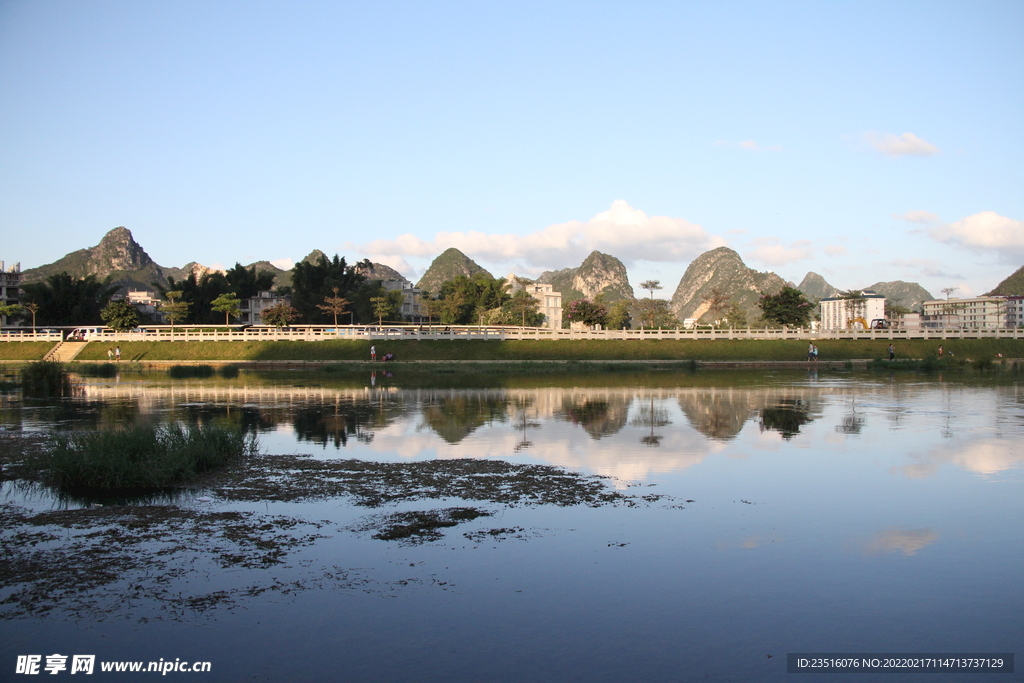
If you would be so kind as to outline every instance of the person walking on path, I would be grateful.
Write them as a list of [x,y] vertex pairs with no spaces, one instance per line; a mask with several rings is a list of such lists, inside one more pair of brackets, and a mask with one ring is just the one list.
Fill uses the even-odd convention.
[[370,352],[372,362],[376,362],[376,352],[375,345],[371,345]]
[[895,356],[895,348],[893,344],[890,344],[888,348],[889,358],[890,361],[893,361]]
[[811,344],[811,351],[814,363],[818,361],[818,347],[815,345]]
[[119,362],[121,358],[121,351],[119,345],[115,348],[115,349],[114,353],[116,362]]
[[809,343],[807,354],[807,358],[808,362],[814,360],[814,347],[813,343]]
[[114,354],[113,349],[108,347],[107,351],[108,361],[112,361],[113,359]]

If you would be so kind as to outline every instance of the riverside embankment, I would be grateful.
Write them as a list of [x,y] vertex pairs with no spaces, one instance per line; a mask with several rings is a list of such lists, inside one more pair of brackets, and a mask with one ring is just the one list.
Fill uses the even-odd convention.
[[[120,343],[122,362],[207,362],[338,363],[370,361],[370,348],[374,345],[378,359],[391,352],[397,361],[483,362],[551,361],[564,362],[606,361],[623,362],[683,362],[730,363],[743,362],[796,363],[807,362],[808,341],[802,340],[592,340],[524,341],[440,340],[328,340],[311,342],[283,341],[144,341]],[[1024,358],[1024,339],[951,339],[947,340],[909,340],[893,342],[897,360],[937,358],[942,345],[945,359],[995,360]],[[822,340],[817,342],[819,362],[839,362],[888,358],[889,340]],[[0,343],[0,361],[24,361],[41,359],[54,345],[43,342]],[[76,356],[75,361],[108,361],[108,351],[113,345],[102,342],[89,342]]]

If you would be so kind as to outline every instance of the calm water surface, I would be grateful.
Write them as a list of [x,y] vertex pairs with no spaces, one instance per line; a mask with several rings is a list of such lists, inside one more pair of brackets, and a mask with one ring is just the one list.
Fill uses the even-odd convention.
[[[203,490],[181,496],[176,505],[205,510],[241,510],[321,521],[320,538],[296,550],[284,565],[252,570],[205,568],[168,579],[191,593],[289,581],[304,582],[302,590],[263,592],[225,607],[172,615],[146,599],[98,613],[60,611],[0,620],[0,680],[26,679],[13,674],[16,654],[91,653],[108,660],[207,659],[214,670],[202,680],[341,681],[719,681],[848,680],[849,675],[786,674],[787,652],[1011,652],[1024,653],[1024,393],[1018,385],[917,375],[735,373],[521,379],[498,387],[411,386],[401,376],[330,380],[317,375],[176,381],[141,375],[88,381],[81,396],[59,405],[34,404],[8,394],[0,404],[0,425],[21,432],[97,428],[168,420],[235,423],[259,434],[265,452],[393,462],[469,458],[545,464],[608,477],[608,486],[633,497],[637,504],[600,507],[471,503],[494,514],[446,529],[441,539],[417,544],[377,540],[357,529],[370,514],[466,505],[458,500],[421,500],[372,511],[339,497],[299,503],[202,501]],[[1,500],[37,511],[61,506],[47,495],[6,482]],[[928,674],[927,681],[1023,680],[1019,674]],[[919,680],[919,674],[877,680]]]

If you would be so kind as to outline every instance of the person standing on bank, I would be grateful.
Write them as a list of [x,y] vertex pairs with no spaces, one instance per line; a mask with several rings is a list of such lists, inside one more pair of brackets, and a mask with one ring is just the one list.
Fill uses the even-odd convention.
[[807,354],[807,358],[808,362],[813,361],[814,357],[814,347],[813,343],[809,343]]
[[119,362],[121,358],[121,351],[119,345],[115,348],[115,349],[114,353],[116,362]]
[[376,354],[375,345],[371,345],[370,352],[372,362],[376,362]]
[[941,360],[944,354],[944,350],[942,345],[941,344],[938,348],[938,356]]
[[889,355],[889,359],[890,361],[894,360],[895,354],[895,349],[893,344],[890,344],[888,348]]

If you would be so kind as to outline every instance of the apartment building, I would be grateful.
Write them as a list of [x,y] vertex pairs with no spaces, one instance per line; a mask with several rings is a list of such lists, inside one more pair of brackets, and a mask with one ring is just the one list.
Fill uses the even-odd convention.
[[947,300],[926,301],[923,305],[923,327],[930,328],[971,329],[1017,327],[1024,326],[1024,296],[982,296],[971,298],[951,298]]
[[820,300],[820,330],[839,330],[859,328],[868,328],[873,320],[885,318],[885,297],[871,290],[863,290],[862,297],[855,299],[846,299],[838,297],[828,297]]
[[524,290],[539,302],[538,310],[545,316],[544,327],[551,329],[562,329],[562,293],[553,291],[553,284],[539,284],[525,278],[518,277],[512,272],[506,277],[510,293],[514,294],[518,291]]
[[425,306],[422,302],[422,290],[406,281],[397,280],[382,281],[382,285],[386,291],[400,291],[403,296],[400,313],[402,317],[410,322],[419,323],[425,322],[428,318]]
[[[20,287],[22,274],[20,268],[20,263],[16,263],[7,269],[4,262],[0,260],[0,305],[18,305],[20,302]],[[0,325],[7,325],[8,321],[6,316],[0,316]]]

